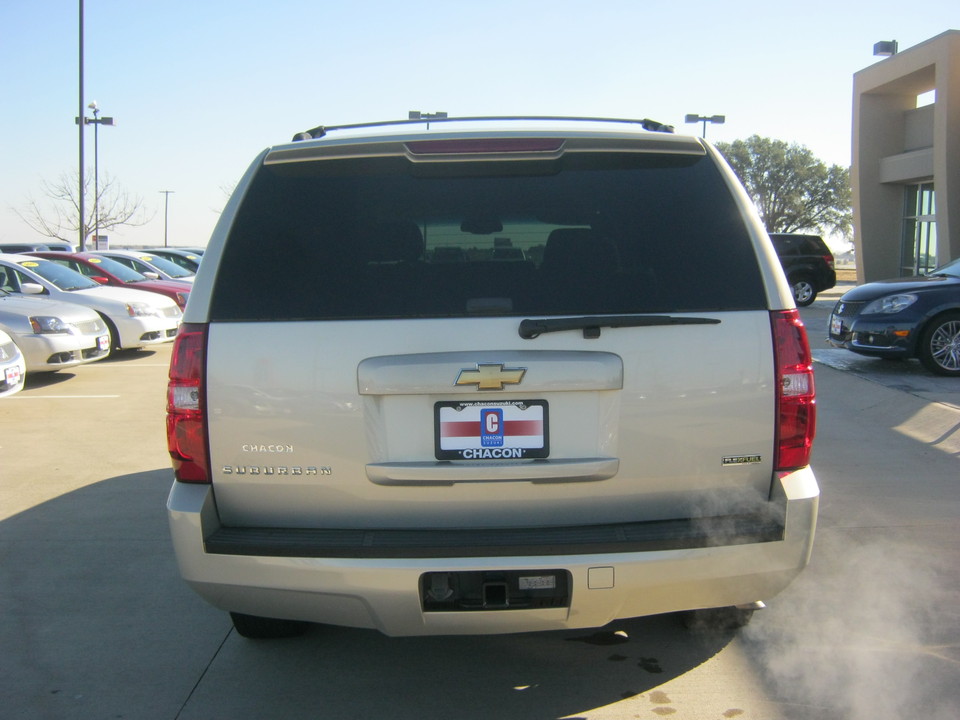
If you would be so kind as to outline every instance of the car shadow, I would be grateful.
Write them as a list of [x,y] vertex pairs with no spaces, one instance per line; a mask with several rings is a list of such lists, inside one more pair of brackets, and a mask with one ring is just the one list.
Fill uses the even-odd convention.
[[34,389],[48,387],[54,387],[75,377],[74,373],[67,371],[58,371],[54,372],[28,372],[25,378],[24,389]]
[[148,358],[156,354],[156,351],[150,349],[143,348],[137,349],[113,350],[108,357],[97,362],[112,364],[128,362]]
[[492,636],[390,638],[371,630],[312,625],[306,636],[284,640],[253,641],[238,637],[226,615],[195,596],[178,575],[163,509],[171,478],[166,468],[113,478],[61,495],[0,522],[0,607],[0,640],[6,661],[0,691],[8,710],[40,717],[90,716],[109,707],[111,716],[147,718],[196,717],[262,718],[266,717],[391,718],[453,717],[462,720],[488,720],[493,717],[541,720],[576,716],[591,709],[620,702],[638,703],[637,711],[672,714],[670,696],[658,688],[712,658],[732,641],[733,633],[694,634],[671,615],[621,621],[602,629]]
[[69,370],[61,370],[53,372],[27,372],[24,388],[30,389],[56,386],[75,377],[78,369],[86,368],[94,364],[117,364],[143,360],[156,354],[155,350],[145,349],[128,349],[130,350],[113,351],[108,357],[85,365],[75,366]]
[[[249,641],[232,634],[192,699],[200,707],[217,708],[227,717],[265,718],[283,708],[281,715],[296,717],[367,718],[379,717],[419,720],[425,716],[454,717],[460,720],[488,720],[492,717],[540,720],[577,717],[592,709],[621,702],[630,703],[629,717],[644,711],[663,715],[675,713],[669,694],[658,688],[709,660],[729,643],[734,634],[692,635],[672,615],[620,621],[602,629],[491,636],[388,638],[375,631],[315,626],[302,638],[280,641]],[[238,688],[228,695],[223,688]]]

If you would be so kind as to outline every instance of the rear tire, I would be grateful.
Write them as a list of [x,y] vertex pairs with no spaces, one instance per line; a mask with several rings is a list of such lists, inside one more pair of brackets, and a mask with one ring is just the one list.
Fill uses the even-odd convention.
[[791,290],[795,301],[798,306],[806,307],[813,303],[816,299],[817,293],[816,289],[809,278],[803,275],[790,279]]
[[960,312],[953,311],[943,314],[933,319],[924,330],[919,341],[918,354],[923,365],[930,371],[938,375],[953,376],[960,376]]
[[270,618],[231,612],[230,614],[234,627],[240,636],[250,639],[272,639],[294,637],[303,635],[309,627],[309,623],[301,621]]

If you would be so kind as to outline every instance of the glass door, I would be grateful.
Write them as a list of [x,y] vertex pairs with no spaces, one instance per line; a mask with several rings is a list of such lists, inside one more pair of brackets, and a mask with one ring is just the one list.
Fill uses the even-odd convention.
[[933,270],[938,266],[934,185],[930,182],[906,186],[901,258],[901,276],[910,276],[921,275]]

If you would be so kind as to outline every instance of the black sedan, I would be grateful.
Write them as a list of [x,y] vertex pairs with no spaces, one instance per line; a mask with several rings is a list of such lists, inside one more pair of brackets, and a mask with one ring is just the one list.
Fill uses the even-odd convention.
[[893,359],[918,358],[930,372],[942,375],[960,376],[960,258],[925,276],[871,282],[853,289],[841,296],[830,317],[829,338],[831,343],[863,355]]

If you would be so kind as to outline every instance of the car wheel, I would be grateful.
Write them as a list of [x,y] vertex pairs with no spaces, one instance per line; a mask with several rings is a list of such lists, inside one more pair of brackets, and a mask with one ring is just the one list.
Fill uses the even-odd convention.
[[231,612],[230,614],[235,630],[242,636],[249,639],[270,639],[300,636],[306,632],[309,624],[302,621],[270,618]]
[[116,352],[122,350],[119,332],[116,326],[107,316],[100,313],[101,317],[104,321],[109,331],[111,352]]
[[799,276],[791,280],[791,290],[795,301],[798,306],[806,307],[813,303],[816,298],[817,292],[810,279],[804,276]]
[[960,376],[960,312],[949,312],[934,318],[924,330],[920,340],[919,357],[924,366],[935,374],[951,376]]

